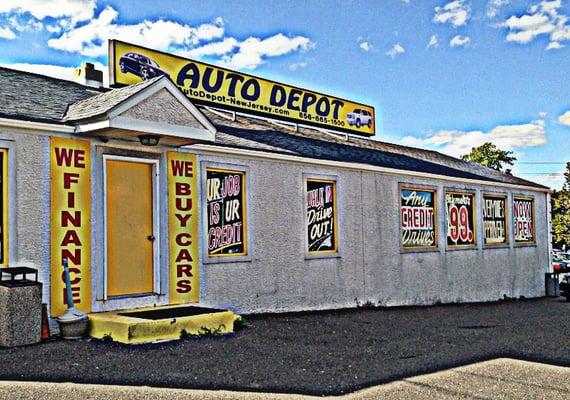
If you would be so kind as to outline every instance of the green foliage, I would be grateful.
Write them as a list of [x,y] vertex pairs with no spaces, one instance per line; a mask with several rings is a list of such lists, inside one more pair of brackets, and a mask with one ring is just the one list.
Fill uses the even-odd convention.
[[114,342],[114,340],[111,334],[112,333],[108,333],[104,334],[101,340],[104,342],[106,342],[110,343]]
[[234,322],[234,330],[236,331],[240,330],[245,329],[248,327],[248,321],[244,318],[241,316],[239,316]]
[[566,170],[564,174],[565,178],[565,183],[560,191],[553,191],[551,198],[552,224],[552,237],[553,247],[560,248],[565,244],[567,249],[570,245],[570,161],[566,165]]
[[202,337],[207,336],[218,336],[222,334],[223,329],[225,329],[225,325],[221,324],[216,328],[212,329],[204,326],[202,326],[197,334],[190,333],[184,329],[181,330],[180,335],[180,339],[190,339]]
[[[516,157],[512,157],[513,151],[506,151],[498,149],[494,144],[487,142],[480,146],[471,148],[471,153],[460,156],[462,160],[473,162],[503,172],[503,164],[508,165],[513,165],[514,161],[516,161]],[[505,172],[510,174],[511,170],[507,168]]]

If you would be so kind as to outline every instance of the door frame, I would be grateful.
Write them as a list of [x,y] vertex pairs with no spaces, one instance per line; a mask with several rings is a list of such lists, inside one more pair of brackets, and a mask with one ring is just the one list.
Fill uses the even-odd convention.
[[[153,202],[152,200],[153,235],[155,239],[153,243],[153,290],[152,295],[160,294],[160,242],[160,229],[159,216],[160,212],[159,193],[159,177],[160,171],[159,164],[159,160],[134,157],[121,156],[104,154],[103,157],[103,300],[109,300],[108,291],[108,265],[107,242],[108,233],[107,226],[107,160],[148,164],[152,164],[152,190]],[[136,295],[130,296],[113,296],[110,298],[139,297],[142,295]]]

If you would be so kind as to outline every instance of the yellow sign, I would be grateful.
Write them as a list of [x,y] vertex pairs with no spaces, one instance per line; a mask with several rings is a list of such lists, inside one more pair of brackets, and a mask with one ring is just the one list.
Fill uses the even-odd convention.
[[112,39],[109,50],[110,84],[119,86],[132,84],[159,76],[168,76],[193,102],[278,119],[366,136],[375,136],[374,118],[375,114],[373,107],[308,90],[283,84],[185,58],[118,41]]
[[51,137],[50,146],[51,173],[51,316],[59,316],[67,309],[64,272],[62,264],[63,259],[67,258],[69,267],[73,301],[76,308],[87,313],[91,311],[91,213],[90,146],[89,142],[80,140]]
[[168,194],[170,271],[170,304],[177,304],[199,301],[199,266],[198,262],[199,250],[198,245],[199,241],[198,232],[197,165],[196,156],[192,154],[169,152],[167,160],[168,164]]

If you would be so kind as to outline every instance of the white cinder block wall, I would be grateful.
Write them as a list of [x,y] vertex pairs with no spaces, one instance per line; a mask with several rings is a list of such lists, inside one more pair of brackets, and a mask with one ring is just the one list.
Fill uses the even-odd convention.
[[[373,172],[319,167],[284,162],[211,156],[201,156],[202,160],[248,167],[248,206],[251,261],[205,264],[201,266],[202,282],[201,299],[205,305],[232,308],[240,312],[284,311],[351,307],[368,302],[386,306],[459,302],[494,301],[507,297],[536,297],[544,295],[544,277],[548,264],[546,193],[506,189],[502,186],[463,184],[440,180],[387,175]],[[304,201],[304,174],[318,174],[337,177],[337,186],[340,245],[339,257],[305,258]],[[400,251],[399,205],[399,184],[435,187],[438,191],[438,251]],[[476,191],[477,249],[446,250],[444,189]],[[499,193],[508,195],[509,248],[483,248],[482,212],[481,207],[482,193]],[[535,200],[536,245],[520,247],[514,245],[511,203],[513,195],[532,196]]]
[[[535,297],[544,295],[544,273],[548,267],[548,237],[546,193],[506,189],[498,185],[481,186],[440,180],[387,175],[380,173],[268,160],[199,154],[200,165],[209,162],[247,168],[247,192],[249,255],[246,262],[200,263],[202,306],[227,307],[243,313],[253,312],[288,311],[351,307],[368,302],[387,306],[457,302],[494,301],[504,297]],[[9,149],[9,237],[10,265],[29,265],[39,269],[44,288],[43,301],[49,304],[50,260],[50,182],[49,135],[16,129],[5,129],[0,132],[0,145]],[[336,176],[340,245],[339,255],[320,258],[306,258],[305,253],[305,232],[304,175]],[[403,252],[400,248],[399,207],[399,184],[435,187],[438,191],[439,250],[426,252]],[[446,188],[476,191],[477,249],[449,250],[445,248],[444,192]],[[100,169],[103,148],[113,148],[113,143],[103,144],[93,140],[91,153],[92,177],[92,294],[94,310],[104,310],[105,306],[97,303],[102,261],[102,179]],[[481,197],[483,192],[495,192],[508,195],[509,248],[483,248]],[[513,195],[533,196],[535,203],[536,246],[514,247],[511,203]],[[166,305],[168,297],[168,222],[166,218],[165,148],[156,147],[148,157],[160,159],[161,181],[161,261],[162,291],[156,303]],[[123,143],[121,154],[136,150],[138,155],[146,149],[137,144]],[[202,240],[205,236],[201,222],[200,229]],[[136,300],[124,304],[139,305]]]

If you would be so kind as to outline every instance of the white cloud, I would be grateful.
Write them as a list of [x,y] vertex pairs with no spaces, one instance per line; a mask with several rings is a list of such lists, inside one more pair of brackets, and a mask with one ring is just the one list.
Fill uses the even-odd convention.
[[471,148],[479,146],[487,142],[491,142],[499,148],[503,150],[511,150],[519,148],[540,146],[547,143],[546,136],[545,124],[543,120],[537,120],[526,124],[514,125],[502,125],[494,128],[487,132],[477,131],[444,130],[433,133],[429,133],[426,137],[422,138],[411,136],[405,136],[401,142],[405,145],[424,148],[430,148],[457,157],[470,152]]
[[308,64],[307,62],[298,62],[300,63],[296,63],[289,65],[289,70],[294,71],[295,71],[301,68],[305,68]]
[[5,27],[4,28],[0,28],[0,37],[1,39],[14,40],[16,37],[15,33],[9,28]]
[[470,7],[466,4],[464,0],[455,0],[448,3],[442,7],[439,6],[435,7],[435,14],[432,20],[437,23],[450,23],[453,27],[458,27],[466,24],[469,18],[470,14]]
[[545,118],[548,114],[548,113],[544,111],[540,111],[538,114],[541,118]]
[[65,31],[60,37],[48,40],[48,46],[59,50],[77,53],[90,57],[96,57],[105,55],[107,50],[106,40],[112,38],[120,38],[125,41],[158,49],[165,50],[172,46],[195,46],[201,41],[207,41],[222,37],[224,33],[223,20],[219,20],[213,24],[205,24],[195,27],[166,20],[160,19],[156,21],[145,21],[131,25],[121,25],[114,23],[118,16],[118,12],[109,5],[98,16],[85,25]]
[[364,41],[359,44],[359,47],[366,52],[369,52],[373,47],[373,46],[370,42],[366,41]]
[[47,17],[57,18],[65,18],[73,27],[77,22],[89,20],[93,17],[96,6],[96,0],[2,0],[0,3],[0,14],[7,13],[17,13],[19,14],[28,13],[34,18],[41,21]]
[[[100,57],[107,53],[107,39],[119,38],[127,42],[161,50],[170,51],[182,56],[197,58],[207,56],[215,57],[220,64],[236,68],[245,68],[252,69],[266,62],[267,58],[280,56],[297,51],[303,51],[314,47],[314,43],[304,36],[286,36],[280,33],[267,38],[250,37],[243,41],[230,37],[224,37],[224,18],[218,17],[211,23],[194,26],[162,19],[153,21],[145,20],[137,24],[125,25],[117,23],[119,13],[113,8],[107,5],[98,16],[82,26],[71,28],[65,24],[61,25],[65,31],[58,37],[48,40],[48,46],[60,50],[90,57]],[[49,27],[50,31],[55,31],[55,27]]]
[[560,49],[565,47],[565,45],[564,45],[559,42],[554,41],[549,43],[545,50],[549,50]]
[[400,43],[396,43],[392,48],[385,53],[385,54],[393,59],[398,55],[401,54],[405,53],[405,49]]
[[488,4],[487,5],[487,17],[492,18],[496,17],[499,12],[501,8],[510,3],[510,0],[489,0]]
[[459,35],[454,36],[450,41],[450,47],[463,47],[467,46],[470,42],[470,38],[465,36]]
[[435,48],[439,47],[439,45],[437,35],[432,35],[427,45],[426,44],[426,48]]
[[32,18],[27,20],[16,15],[14,15],[8,18],[8,22],[11,28],[19,32],[30,31],[39,31],[43,29],[43,24],[37,20]]
[[[39,74],[70,81],[74,81],[74,74],[75,68],[44,64],[13,63],[15,64],[0,64],[0,66],[17,70]],[[108,75],[108,66],[102,64],[97,62],[98,63],[94,63],[95,68],[103,72],[103,83],[106,88],[109,84]]]
[[568,110],[558,118],[558,122],[564,125],[569,126],[570,126],[570,110]]
[[209,43],[202,46],[187,50],[178,51],[177,54],[183,56],[193,58],[201,57],[206,56],[221,56],[227,54],[231,52],[235,49],[239,47],[240,44],[235,38],[229,37],[225,38],[221,41]]
[[281,56],[296,51],[306,51],[316,45],[307,38],[302,36],[289,37],[279,33],[266,39],[251,37],[240,43],[239,44],[239,52],[222,56],[222,64],[235,68],[253,69],[265,62],[265,58]]
[[513,15],[504,22],[498,25],[499,27],[508,28],[508,33],[505,39],[509,42],[524,44],[532,42],[537,37],[543,35],[549,35],[550,41],[546,49],[558,49],[564,47],[561,42],[570,40],[570,27],[568,24],[569,16],[559,13],[562,6],[561,0],[543,0],[537,4],[530,6],[527,13],[520,16]]

